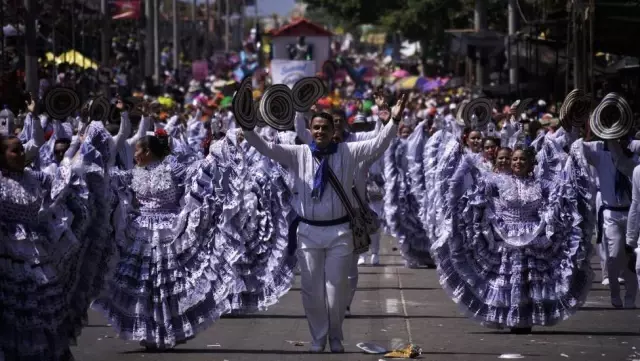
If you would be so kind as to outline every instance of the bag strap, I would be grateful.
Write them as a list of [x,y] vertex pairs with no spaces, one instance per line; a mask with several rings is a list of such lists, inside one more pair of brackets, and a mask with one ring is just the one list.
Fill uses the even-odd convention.
[[355,185],[353,185],[352,188],[352,192],[355,198],[359,205],[360,209],[364,210],[368,208],[365,207],[367,207],[360,196]]
[[[350,203],[348,198],[340,182],[333,171],[331,167],[327,165],[328,171],[329,181],[333,187],[337,194],[351,219],[355,219],[356,215],[354,210]],[[320,167],[320,162],[319,158],[314,156],[316,162]]]

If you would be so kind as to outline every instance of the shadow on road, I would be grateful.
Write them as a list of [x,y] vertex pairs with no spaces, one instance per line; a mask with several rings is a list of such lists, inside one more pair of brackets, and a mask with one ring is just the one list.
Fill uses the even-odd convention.
[[[530,334],[526,334],[521,336],[527,336],[536,335],[540,336],[547,335],[557,335],[580,336],[605,336],[612,337],[616,336],[620,337],[627,336],[640,336],[640,332],[611,331],[562,331],[560,330],[556,331],[552,330],[544,331],[543,330],[537,331],[534,329]],[[476,334],[480,335],[485,334],[511,334],[507,329],[502,331],[477,332],[470,332],[470,334]]]
[[[389,290],[412,290],[423,291],[438,290],[442,290],[442,288],[426,287],[359,287],[358,286],[357,291],[368,291]],[[298,288],[291,288],[290,291],[299,291],[302,289]]]
[[[228,315],[222,316],[222,318],[239,319],[305,319],[306,315],[280,315],[258,314],[251,314],[249,315]],[[385,314],[379,315],[353,314],[347,317],[349,319],[401,319],[406,317],[400,314]],[[450,316],[428,315],[410,315],[409,318],[414,319],[464,319],[467,317],[461,316]]]
[[[262,350],[240,349],[225,349],[217,348],[213,349],[177,348],[166,350],[157,352],[157,353],[172,354],[270,354],[274,355],[291,354],[298,354],[303,355],[312,353],[304,349],[299,351],[289,350]],[[142,354],[155,353],[140,349],[142,350],[137,350],[121,352],[121,354]],[[344,354],[361,354],[363,351],[345,351]]]

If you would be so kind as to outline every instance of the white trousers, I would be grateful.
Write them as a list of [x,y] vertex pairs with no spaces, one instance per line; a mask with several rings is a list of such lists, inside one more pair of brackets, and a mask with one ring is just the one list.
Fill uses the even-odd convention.
[[[354,254],[352,258],[352,262],[351,264],[348,278],[349,282],[349,294],[347,300],[347,307],[350,307],[356,292],[359,277],[358,268],[358,262],[360,257],[363,257],[363,255]],[[370,253],[373,255],[378,255],[379,251],[381,235],[382,230],[380,230],[374,234],[370,236],[371,238]]]
[[343,340],[342,324],[344,320],[349,291],[348,282],[348,277],[353,257],[353,243],[352,234],[348,224],[326,227],[316,227],[301,223],[298,229],[298,238],[299,242],[298,259],[300,267],[302,301],[314,344],[324,344],[328,338],[333,339]]
[[[597,253],[600,259],[601,270],[603,280],[608,278],[608,273],[606,264],[607,257],[607,253],[604,246],[607,243],[603,242],[596,245]],[[601,197],[601,193],[597,191],[596,198],[596,210],[598,210],[602,204]],[[596,223],[598,222],[597,215],[596,211]],[[597,232],[597,226],[596,229]]]
[[617,275],[621,275],[625,282],[626,293],[625,296],[625,304],[635,304],[636,294],[638,290],[638,283],[636,278],[632,271],[627,267],[628,258],[625,252],[627,220],[628,216],[627,212],[621,212],[606,210],[603,213],[603,224],[602,249],[605,253],[607,274],[610,275],[609,280],[609,288],[612,301],[616,301],[620,300],[620,286]]

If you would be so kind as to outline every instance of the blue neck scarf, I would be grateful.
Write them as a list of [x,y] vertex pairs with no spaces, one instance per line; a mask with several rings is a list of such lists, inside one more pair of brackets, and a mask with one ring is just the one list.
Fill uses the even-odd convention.
[[321,199],[327,182],[328,182],[328,176],[329,169],[328,156],[337,152],[338,147],[338,143],[331,142],[327,147],[320,149],[317,146],[314,140],[309,146],[313,156],[319,158],[320,158],[320,164],[314,176],[313,189],[311,195],[313,200],[317,200]]

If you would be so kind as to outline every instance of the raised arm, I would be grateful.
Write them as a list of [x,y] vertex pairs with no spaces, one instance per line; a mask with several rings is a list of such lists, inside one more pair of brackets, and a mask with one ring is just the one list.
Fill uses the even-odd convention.
[[632,185],[632,201],[628,215],[626,239],[626,244],[635,249],[638,245],[638,238],[640,234],[640,166],[638,166],[633,170]]
[[397,132],[398,127],[397,122],[389,122],[376,136],[375,138],[369,140],[357,142],[346,143],[350,153],[354,158],[357,163],[365,161],[374,157],[379,151],[384,152]]
[[137,132],[131,138],[127,139],[127,143],[131,146],[135,144],[138,140],[146,135],[147,129],[149,129],[151,124],[152,124],[152,120],[150,117],[143,115],[140,120]]
[[597,167],[598,159],[597,154],[604,150],[604,141],[597,141],[585,142],[584,139],[581,143],[585,158],[590,165]]
[[373,157],[375,152],[381,147],[385,150],[397,132],[398,125],[407,102],[406,94],[403,94],[391,111],[391,117],[393,121],[389,122],[376,136],[375,138],[365,141],[350,143],[346,144],[351,155],[358,164]]
[[628,149],[635,154],[640,154],[640,140],[632,140],[629,144]]
[[297,111],[294,125],[296,134],[300,140],[309,145],[312,141],[312,136],[310,131],[307,127],[305,118],[303,113]]
[[285,166],[294,171],[297,169],[297,162],[298,156],[302,151],[304,146],[298,145],[288,145],[278,144],[271,142],[267,142],[264,140],[252,130],[244,130],[244,139],[261,154]]
[[114,153],[113,157],[115,157],[115,153],[124,146],[125,141],[131,132],[131,125],[129,115],[127,111],[123,111],[124,105],[122,101],[118,100],[116,107],[121,110],[121,120],[119,130],[117,134],[114,138],[115,146]]
[[113,139],[113,148],[110,155],[109,164],[108,162],[109,167],[113,167],[116,162],[116,158],[119,150],[123,148],[126,141],[128,140],[127,137],[131,132],[131,126],[129,117],[128,112],[125,111],[121,113],[121,121],[119,131],[117,135]]
[[28,128],[32,131],[28,135],[29,138],[24,147],[25,149],[25,158],[29,161],[35,159],[38,155],[39,150],[41,146],[45,143],[44,130],[41,123],[38,118],[33,115],[33,112],[35,108],[35,102],[32,100],[27,106],[29,112],[26,117],[25,122],[30,120],[32,125]]

